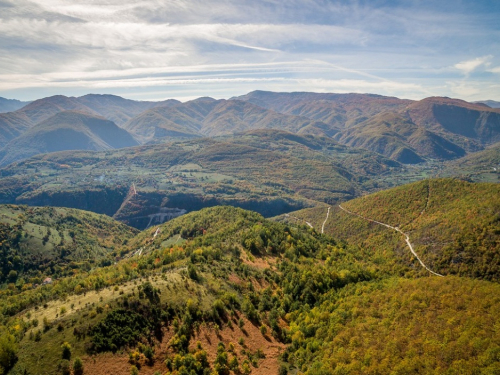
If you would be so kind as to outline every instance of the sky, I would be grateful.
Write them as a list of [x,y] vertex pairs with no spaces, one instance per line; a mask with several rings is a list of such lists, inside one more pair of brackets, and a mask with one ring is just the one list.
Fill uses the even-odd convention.
[[471,101],[490,99],[500,101],[500,0],[218,0],[0,0],[0,97],[31,100],[58,94],[76,97],[90,93],[113,94],[136,100],[192,99],[203,96],[229,98],[255,90],[371,93],[413,99],[435,96],[447,96]]

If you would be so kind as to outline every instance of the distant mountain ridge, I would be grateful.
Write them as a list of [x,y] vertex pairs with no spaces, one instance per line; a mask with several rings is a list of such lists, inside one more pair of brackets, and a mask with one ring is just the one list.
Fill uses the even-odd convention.
[[328,125],[305,117],[284,114],[258,106],[248,102],[237,100],[216,100],[209,98],[202,98],[169,107],[164,106],[156,107],[144,112],[124,125],[124,128],[136,135],[145,142],[158,138],[166,138],[170,139],[227,135],[257,129],[277,129],[302,134],[331,135],[335,134],[337,130],[331,130]]
[[61,95],[57,95],[37,100],[30,103],[15,111],[6,113],[0,113],[0,147],[5,145],[9,141],[18,136],[28,129],[49,118],[60,112],[67,111],[78,111],[95,116],[101,116],[116,123],[118,125],[122,125],[142,112],[155,106],[168,106],[181,103],[175,100],[168,100],[161,102],[136,101],[122,98],[118,96],[89,94],[81,97],[68,97]]
[[30,103],[30,102],[26,101],[22,101],[14,99],[8,99],[1,97],[0,98],[0,113],[10,112],[15,111],[21,108]]
[[101,151],[138,145],[137,141],[125,130],[120,128],[111,121],[79,111],[66,111],[60,112],[36,125],[8,143],[0,152],[0,165],[6,165],[14,161],[27,158],[37,154],[69,150],[86,150]]
[[500,108],[500,103],[499,101],[489,100],[486,100],[482,101],[477,101],[473,103],[480,104],[484,104],[492,108]]
[[[91,94],[80,97],[67,97],[59,95],[37,100],[14,112],[0,113],[0,146],[5,146],[9,142],[41,122],[63,111],[77,111],[92,116],[101,116],[130,132],[139,143],[161,143],[195,138],[224,136],[252,130],[265,129],[283,130],[297,134],[311,134],[323,137],[330,137],[347,146],[367,149],[406,164],[415,164],[430,160],[442,161],[456,159],[481,150],[500,140],[500,109],[456,99],[432,97],[417,101],[371,94],[346,94],[302,92],[282,93],[255,91],[229,100],[204,97],[182,103],[176,100],[157,102],[131,100],[112,95],[99,95]],[[30,148],[28,143],[20,143]]]
[[255,91],[234,99],[245,100],[288,114],[295,114],[322,121],[339,130],[333,137],[340,142],[347,145],[365,148],[402,162],[411,164],[421,162],[427,159],[448,160],[462,157],[467,152],[476,152],[491,144],[500,140],[500,110],[457,99],[434,97],[414,101],[369,94],[331,94],[299,93],[276,93],[260,91]]

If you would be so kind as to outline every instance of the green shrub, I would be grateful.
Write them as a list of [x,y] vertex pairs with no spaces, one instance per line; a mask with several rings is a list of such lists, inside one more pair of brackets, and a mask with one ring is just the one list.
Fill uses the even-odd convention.
[[66,360],[69,360],[71,357],[71,346],[69,343],[65,342],[61,345],[62,353],[62,358]]
[[0,332],[0,374],[7,373],[10,368],[16,363],[17,359],[17,347],[14,336],[11,335],[5,332]]
[[73,366],[74,375],[82,375],[84,371],[83,363],[81,359],[78,357],[77,357],[74,359]]

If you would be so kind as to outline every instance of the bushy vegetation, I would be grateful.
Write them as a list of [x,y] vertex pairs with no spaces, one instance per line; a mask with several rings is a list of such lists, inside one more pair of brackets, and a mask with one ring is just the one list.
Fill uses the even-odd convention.
[[486,329],[498,324],[496,311],[499,307],[500,286],[468,279],[450,277],[445,279],[437,278],[424,278],[413,280],[392,279],[382,282],[351,285],[338,293],[332,293],[320,304],[308,311],[293,314],[291,329],[292,344],[288,349],[288,360],[307,374],[370,374],[393,373],[401,374],[416,373],[439,374],[474,373],[494,374],[499,371],[500,333],[494,329]]
[[18,359],[17,354],[18,346],[16,342],[16,338],[7,331],[3,329],[0,329],[0,374],[5,374],[11,369]]
[[[500,212],[500,189],[497,184],[483,183],[472,183],[455,179],[430,179],[365,196],[342,204],[343,207],[366,218],[396,226],[409,235],[412,244],[423,261],[432,269],[440,274],[465,276],[495,281],[500,281],[500,224],[498,212]],[[347,213],[334,206],[325,227],[325,232],[379,254],[384,261],[395,262],[406,267],[412,267],[415,272],[422,275],[427,274],[411,254],[408,249],[403,235],[380,225]],[[320,226],[326,215],[326,208],[316,208],[299,212],[294,215]]]
[[[480,328],[497,326],[498,285],[489,282],[452,277],[444,278],[420,278],[411,265],[398,261],[394,254],[336,240],[309,227],[267,221],[259,214],[231,207],[214,207],[185,215],[161,226],[144,231],[116,250],[124,259],[115,264],[79,273],[38,289],[4,291],[0,301],[3,324],[12,339],[8,343],[14,358],[22,358],[23,366],[34,366],[36,362],[26,352],[35,343],[41,348],[58,347],[54,361],[74,361],[88,354],[108,351],[129,353],[128,369],[163,362],[165,370],[175,374],[236,373],[250,373],[265,355],[259,350],[253,352],[246,348],[245,323],[255,325],[259,337],[281,341],[289,347],[281,357],[280,373],[299,371],[315,374],[338,373],[383,373],[391,369],[450,373],[459,368],[483,368],[495,372],[497,338],[496,331]],[[218,334],[221,329],[240,330],[243,334],[237,341],[243,351],[238,352],[233,345],[219,344],[215,355],[211,359],[205,346],[193,343],[200,331],[209,329]],[[59,315],[50,319],[45,315],[36,323],[25,314],[14,316],[31,305],[30,315],[47,309],[43,304],[53,305]],[[81,298],[95,294],[92,304],[76,309],[68,303],[68,297],[77,293]],[[167,351],[160,354],[157,346],[167,333],[168,337]],[[62,355],[61,343],[66,341],[72,349],[70,358]],[[44,361],[51,361],[50,349]]]
[[[380,178],[395,173],[405,173],[400,164],[364,150],[346,148],[327,138],[295,135],[287,132],[267,130],[225,139],[203,139],[96,153],[81,151],[54,153],[36,157],[5,167],[0,177],[0,194],[4,202],[28,204],[33,206],[48,205],[78,208],[112,216],[130,225],[143,229],[151,222],[148,215],[157,213],[160,207],[178,208],[193,211],[204,207],[228,204],[259,212],[267,217],[316,205],[315,201],[330,202],[354,198],[366,190],[372,191],[375,186],[394,186],[397,180]],[[132,182],[140,194],[134,197],[134,204],[123,204]]]
[[44,279],[49,276],[53,278],[73,274],[75,270],[89,270],[97,265],[110,265],[113,259],[111,252],[138,233],[136,230],[119,223],[107,217],[83,211],[71,209],[47,207],[33,207],[9,205],[0,205],[0,284],[5,282],[15,284],[18,289],[28,289],[43,283]]

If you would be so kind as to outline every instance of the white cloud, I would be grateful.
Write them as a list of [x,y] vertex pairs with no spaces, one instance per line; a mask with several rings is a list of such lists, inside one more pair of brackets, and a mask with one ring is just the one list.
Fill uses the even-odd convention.
[[454,65],[455,68],[459,70],[464,74],[467,75],[469,74],[478,68],[483,65],[487,66],[490,64],[489,61],[493,56],[489,55],[487,56],[479,57],[471,60],[463,61]]
[[[154,92],[162,92],[161,86],[183,85],[192,95],[196,88],[232,93],[242,87],[271,89],[308,90],[375,92],[409,97],[438,94],[455,94],[442,76],[451,81],[462,73],[469,81],[472,72],[500,73],[499,60],[486,55],[497,48],[500,34],[492,25],[496,24],[497,14],[461,13],[456,5],[451,12],[446,5],[436,6],[413,1],[391,6],[385,1],[271,0],[215,0],[0,0],[0,91],[29,92],[30,87],[45,88],[54,93],[64,93],[65,88],[96,89],[119,93],[115,88],[138,88],[157,87]],[[460,51],[465,50],[477,58],[464,61]],[[476,83],[487,83],[488,77],[475,74]]]
[[500,98],[498,94],[500,89],[500,84],[491,82],[487,83],[481,82],[473,82],[447,82],[448,89],[454,96],[470,101],[486,100],[488,99],[495,100],[499,100]]
[[298,42],[326,45],[345,44],[352,44],[361,45],[368,36],[356,30],[336,26],[324,25],[286,24],[281,25],[265,24],[195,24],[189,25],[167,24],[151,24],[120,22],[93,22],[77,23],[51,22],[43,20],[22,18],[5,21],[0,24],[0,31],[3,37],[17,37],[22,38],[29,43],[50,43],[60,46],[69,46],[87,48],[109,48],[113,49],[128,48],[138,48],[142,49],[163,48],[173,41],[186,40],[201,40],[264,50],[278,48],[283,44]]

